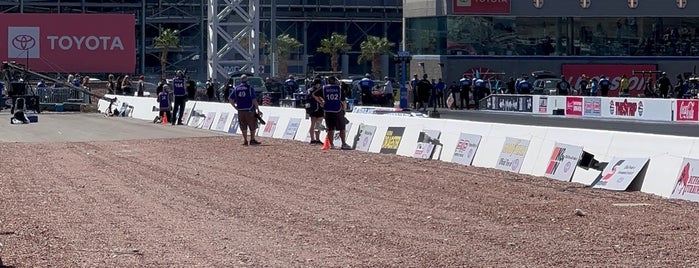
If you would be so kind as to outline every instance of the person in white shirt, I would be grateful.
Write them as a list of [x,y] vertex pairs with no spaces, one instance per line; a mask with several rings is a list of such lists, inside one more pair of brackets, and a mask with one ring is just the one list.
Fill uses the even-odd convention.
[[393,107],[395,105],[394,100],[393,84],[391,80],[387,75],[386,77],[384,77],[385,82],[384,87],[384,95],[386,102],[389,107]]

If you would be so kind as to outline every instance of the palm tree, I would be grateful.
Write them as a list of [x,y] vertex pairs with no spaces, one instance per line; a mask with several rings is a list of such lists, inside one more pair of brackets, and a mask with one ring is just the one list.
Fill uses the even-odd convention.
[[321,42],[321,46],[317,50],[318,52],[332,55],[331,56],[331,66],[334,72],[339,71],[339,55],[338,51],[345,52],[351,50],[351,45],[347,43],[347,35],[341,35],[337,33],[333,33],[330,38],[322,39]]
[[367,39],[360,44],[361,53],[358,59],[358,63],[362,63],[365,61],[371,61],[371,71],[374,77],[379,77],[381,73],[382,66],[381,59],[381,54],[387,54],[392,57],[391,47],[395,46],[395,43],[388,41],[386,37],[381,38],[374,36],[369,35]]
[[278,77],[283,78],[287,75],[288,65],[287,63],[290,57],[292,52],[298,50],[302,45],[296,38],[292,37],[287,34],[283,34],[276,37],[276,49],[278,65]]
[[154,38],[155,48],[161,48],[161,55],[160,59],[161,63],[161,78],[165,80],[166,76],[167,58],[169,50],[172,47],[180,48],[179,32],[180,31],[166,28],[161,31],[160,35]]

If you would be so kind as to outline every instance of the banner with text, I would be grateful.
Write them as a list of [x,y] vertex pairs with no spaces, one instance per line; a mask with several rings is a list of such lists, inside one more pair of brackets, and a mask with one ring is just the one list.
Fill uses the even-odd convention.
[[302,120],[301,118],[290,118],[289,122],[282,137],[282,139],[286,139],[290,140],[294,138],[300,126],[300,124]]
[[529,140],[519,139],[515,138],[507,137],[503,146],[498,160],[495,168],[501,170],[519,173],[530,142]]
[[455,150],[452,160],[455,164],[456,163],[469,166],[473,164],[472,163],[480,143],[481,139],[481,135],[476,135],[464,133],[461,133],[457,144]]
[[279,120],[279,116],[271,116],[266,120],[266,124],[264,126],[263,131],[260,136],[265,137],[273,137],[274,133],[276,129],[276,126]]
[[575,170],[582,155],[583,151],[583,147],[561,143],[556,143],[545,172],[545,177],[557,180],[569,182],[572,178]]
[[675,106],[675,121],[682,122],[699,122],[699,100],[691,100],[677,99]]
[[488,99],[486,101],[486,110],[503,111],[522,112],[533,113],[533,100],[532,96],[520,95],[493,95]]
[[688,200],[697,202],[699,199],[699,159],[685,158],[684,157],[679,174],[672,192],[669,198],[674,198]]
[[385,135],[380,151],[380,153],[387,154],[396,154],[399,146],[401,142],[405,129],[405,127],[389,127]]
[[672,102],[663,99],[641,98],[616,98],[603,98],[601,113],[602,117],[611,118],[637,119],[663,121],[672,121],[673,109]]
[[638,179],[642,180],[642,178],[638,178],[640,172],[644,169],[650,158],[622,158],[614,157],[600,174],[593,184],[593,188],[598,188],[619,191],[625,191],[634,181]]
[[15,61],[21,64],[27,64],[31,70],[40,72],[63,73],[133,73],[136,66],[135,18],[133,14],[59,14],[17,13],[0,13],[0,36],[5,37],[5,41],[0,43],[1,60]]
[[418,139],[416,143],[416,148],[413,157],[417,158],[426,159],[433,159],[433,153],[436,146],[437,145],[441,144],[439,140],[442,131],[436,130],[424,130],[420,132]]
[[566,97],[566,102],[565,115],[568,116],[582,116],[583,114],[583,105],[584,107],[583,98],[581,97]]
[[602,107],[602,99],[599,97],[584,97],[584,102],[583,117],[600,117],[602,113],[601,111]]
[[361,151],[368,152],[375,133],[377,128],[376,126],[367,125],[363,124],[360,124],[355,140],[354,147],[357,150]]

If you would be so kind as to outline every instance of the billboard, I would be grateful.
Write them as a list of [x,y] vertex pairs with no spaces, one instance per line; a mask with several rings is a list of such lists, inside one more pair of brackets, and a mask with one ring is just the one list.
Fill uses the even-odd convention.
[[568,116],[582,116],[583,114],[583,98],[581,97],[566,97],[566,102],[565,115]]
[[619,96],[621,80],[622,75],[626,74],[629,84],[630,96],[637,96],[644,93],[644,86],[655,81],[654,76],[651,80],[648,76],[634,75],[633,71],[657,71],[657,65],[651,64],[562,64],[562,72],[566,80],[570,82],[574,89],[579,89],[579,84],[584,73],[589,79],[595,77],[599,80],[599,76],[605,75],[612,84],[608,96],[613,97]]
[[405,127],[389,127],[385,135],[380,151],[380,153],[385,154],[396,154],[402,139],[405,129]]
[[602,104],[601,115],[605,118],[622,118],[626,119],[668,121],[672,121],[673,110],[673,106],[672,102],[663,99],[643,98],[605,98]]
[[453,0],[453,8],[454,14],[510,14],[510,0]]
[[14,61],[20,64],[27,64],[30,69],[40,72],[49,72],[72,73],[78,72],[97,73],[134,73],[136,64],[135,29],[135,18],[133,14],[37,14],[1,13],[0,18],[0,36],[6,38],[6,42],[0,41],[0,61]]
[[519,173],[530,142],[529,140],[519,139],[515,138],[507,137],[503,146],[497,163],[495,168],[497,169]]
[[690,158],[684,158],[681,168],[674,187],[672,192],[669,198],[675,198],[688,200],[693,201],[699,201],[699,170],[697,169],[699,166],[699,160]]
[[585,97],[584,100],[584,105],[583,116],[586,117],[600,117],[602,113],[601,111],[602,103],[602,99],[599,97]]
[[556,143],[545,172],[545,177],[567,182],[571,180],[583,152],[583,147],[560,143]]
[[642,182],[644,174],[640,174],[647,165],[649,158],[620,158],[614,157],[607,165],[592,184],[593,188],[599,188],[618,191],[625,191],[633,182],[639,180]]
[[699,122],[699,100],[688,100],[678,99],[676,100],[675,115],[675,121],[684,122]]
[[282,137],[282,139],[293,140],[300,126],[300,124],[302,120],[301,118],[291,118],[284,133]]
[[353,147],[357,150],[361,151],[368,152],[375,133],[377,128],[376,126],[361,124],[360,123],[358,131],[354,140],[354,145]]
[[485,110],[504,111],[518,112],[533,113],[533,97],[524,95],[493,95],[488,99],[487,98]]
[[414,152],[413,157],[417,158],[426,159],[432,159],[434,150],[435,150],[436,146],[441,144],[439,140],[442,131],[436,130],[430,130],[424,129],[426,130],[421,131],[416,142],[416,148]]
[[480,143],[481,139],[481,135],[474,135],[465,133],[461,133],[456,147],[454,153],[453,157],[452,162],[468,166],[472,165],[473,160]]

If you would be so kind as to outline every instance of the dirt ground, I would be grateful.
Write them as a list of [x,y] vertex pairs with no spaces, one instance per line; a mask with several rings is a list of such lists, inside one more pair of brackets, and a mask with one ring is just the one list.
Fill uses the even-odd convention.
[[87,142],[68,142],[0,143],[0,256],[4,265],[16,267],[454,267],[587,267],[596,266],[688,267],[699,265],[698,206],[694,203],[667,199],[637,192],[613,192],[494,170],[398,156],[339,150],[321,151],[318,147],[299,142],[262,138],[263,147],[243,147],[239,136]]

